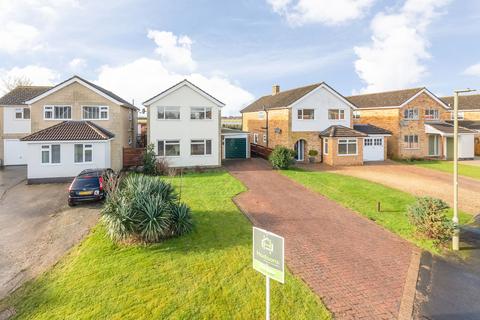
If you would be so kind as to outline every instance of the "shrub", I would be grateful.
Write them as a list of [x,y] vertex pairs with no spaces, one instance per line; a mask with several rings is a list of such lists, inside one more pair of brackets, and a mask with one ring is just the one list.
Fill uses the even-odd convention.
[[454,232],[453,223],[446,217],[446,210],[448,209],[448,205],[442,200],[429,197],[422,197],[417,199],[415,203],[408,207],[408,214],[411,221],[419,232],[438,243],[442,243],[449,240]]
[[109,236],[116,241],[126,240],[130,238],[136,239],[146,243],[157,242],[170,237],[183,235],[191,231],[194,227],[190,209],[187,205],[179,202],[175,191],[171,184],[163,180],[159,177],[155,177],[138,174],[131,174],[123,180],[120,187],[107,198],[105,205],[101,212],[102,218],[106,226]]
[[148,175],[156,175],[157,173],[157,168],[156,164],[157,162],[156,155],[154,149],[154,144],[148,144],[146,148],[143,159],[143,172]]
[[272,152],[269,157],[269,160],[274,168],[279,169],[287,169],[293,164],[295,155],[295,151],[282,146],[277,146]]
[[156,163],[156,173],[160,175],[169,175],[169,174],[171,170],[169,166],[168,161],[165,159],[159,159]]
[[316,157],[318,155],[318,151],[314,149],[310,149],[308,153],[309,156],[312,157]]

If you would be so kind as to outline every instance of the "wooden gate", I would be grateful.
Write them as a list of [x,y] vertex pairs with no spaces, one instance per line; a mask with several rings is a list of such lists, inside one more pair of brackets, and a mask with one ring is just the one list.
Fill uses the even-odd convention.
[[273,150],[274,149],[269,148],[256,144],[252,144],[254,143],[250,144],[251,148],[250,150],[252,155],[253,156],[257,156],[266,159],[268,159],[269,156]]
[[143,157],[146,149],[144,148],[123,148],[123,167],[126,168],[134,166],[138,166],[143,165]]
[[474,145],[475,147],[474,152],[475,156],[480,156],[480,137],[475,137],[475,138],[474,142],[475,141]]

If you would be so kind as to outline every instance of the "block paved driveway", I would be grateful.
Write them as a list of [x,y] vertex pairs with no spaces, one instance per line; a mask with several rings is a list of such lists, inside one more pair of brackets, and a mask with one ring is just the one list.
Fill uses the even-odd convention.
[[[249,190],[235,197],[236,204],[250,216],[255,225],[262,227],[285,237],[285,249],[287,265],[294,274],[300,276],[321,298],[337,319],[397,319],[399,312],[413,250],[413,246],[367,219],[308,189],[272,170],[266,161],[258,158],[241,161],[226,162],[226,167],[230,173],[244,183]],[[416,277],[411,285],[415,286]]]

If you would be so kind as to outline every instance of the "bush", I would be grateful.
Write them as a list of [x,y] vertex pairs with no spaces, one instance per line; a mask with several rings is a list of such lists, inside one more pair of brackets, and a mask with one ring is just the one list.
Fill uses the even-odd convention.
[[168,161],[165,159],[159,159],[156,163],[156,172],[157,174],[165,176],[170,174],[171,170],[169,166]]
[[442,200],[429,197],[422,197],[417,199],[415,203],[408,207],[407,211],[411,222],[412,222],[418,231],[438,243],[442,243],[451,239],[454,230],[452,222],[447,218],[446,213],[447,209],[450,207]]
[[318,155],[318,151],[314,149],[310,149],[308,153],[309,156],[312,157],[316,157]]
[[154,149],[154,144],[148,144],[146,148],[143,159],[143,172],[148,175],[156,175],[157,173],[157,162],[156,155]]
[[193,229],[193,222],[190,209],[187,205],[180,203],[174,189],[171,184],[158,177],[147,176],[139,174],[131,174],[123,180],[120,187],[107,198],[105,205],[101,212],[102,218],[106,226],[108,234],[113,240],[120,241],[130,239],[135,239],[146,243],[157,242],[170,237],[183,235],[189,232]]
[[287,169],[293,164],[295,155],[295,151],[282,146],[277,146],[272,152],[269,157],[269,160],[274,168],[279,169]]

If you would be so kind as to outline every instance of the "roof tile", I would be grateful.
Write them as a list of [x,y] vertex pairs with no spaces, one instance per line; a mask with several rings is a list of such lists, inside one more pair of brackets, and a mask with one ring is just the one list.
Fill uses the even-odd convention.
[[82,141],[103,140],[107,140],[113,138],[114,134],[90,121],[65,121],[60,123],[36,132],[29,135],[21,139],[21,141]]
[[27,101],[51,89],[51,86],[18,86],[0,98],[0,105],[23,105]]

